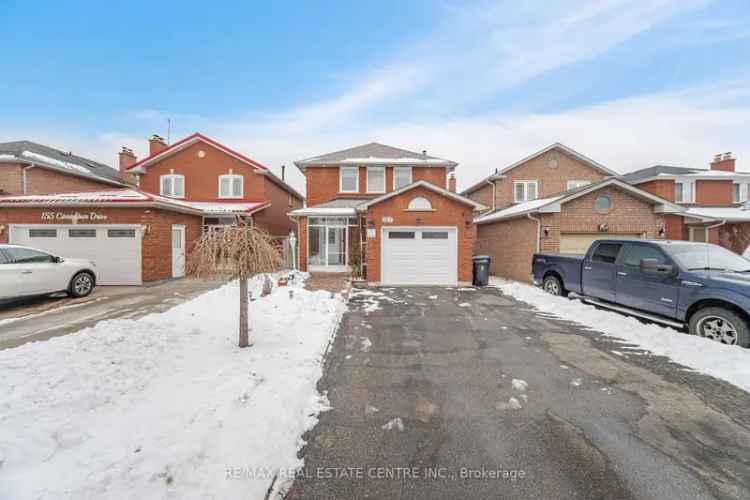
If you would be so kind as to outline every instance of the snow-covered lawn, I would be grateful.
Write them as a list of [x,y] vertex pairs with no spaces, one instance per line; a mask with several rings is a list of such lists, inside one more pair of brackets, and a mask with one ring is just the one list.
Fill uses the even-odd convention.
[[[295,286],[274,288],[272,295],[250,302],[250,319],[257,345],[242,350],[237,347],[238,286],[235,281],[167,311],[134,320],[111,320],[77,333],[0,352],[0,498],[221,498],[263,499],[273,474],[263,477],[264,471],[291,470],[302,465],[295,455],[301,445],[301,434],[315,423],[318,413],[327,406],[325,398],[315,388],[322,371],[322,359],[346,307],[343,297],[323,291],[311,292],[300,288],[301,276]],[[259,297],[260,279],[250,281],[254,297]]]
[[552,314],[562,319],[578,323],[603,334],[621,339],[627,343],[636,345],[657,355],[663,355],[680,364],[731,383],[750,392],[750,349],[725,345],[654,324],[645,324],[635,319],[617,313],[599,309],[576,300],[553,296],[540,289],[527,284],[491,277],[489,285],[497,287],[505,293],[519,300],[527,303],[546,313]]

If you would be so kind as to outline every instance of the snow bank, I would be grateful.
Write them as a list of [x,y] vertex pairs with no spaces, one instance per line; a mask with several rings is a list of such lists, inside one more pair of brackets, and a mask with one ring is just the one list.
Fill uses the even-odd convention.
[[[244,349],[237,348],[238,286],[235,281],[167,311],[134,320],[110,320],[77,333],[0,352],[0,484],[5,498],[263,498],[276,469],[291,470],[303,464],[295,455],[302,444],[300,435],[317,421],[317,413],[326,407],[326,399],[317,393],[316,384],[322,373],[321,361],[346,307],[343,299],[324,291],[311,292],[296,286],[275,288],[272,294],[250,303],[250,319],[257,345]],[[258,297],[262,284],[259,278],[250,282],[254,297]]]
[[625,342],[637,345],[657,355],[666,356],[680,364],[731,383],[750,392],[750,350],[734,346],[729,346],[654,324],[645,324],[631,317],[600,309],[576,300],[553,296],[536,287],[491,276],[489,285],[498,287],[504,293],[534,306],[541,311],[563,319],[581,324],[603,334],[621,339]]

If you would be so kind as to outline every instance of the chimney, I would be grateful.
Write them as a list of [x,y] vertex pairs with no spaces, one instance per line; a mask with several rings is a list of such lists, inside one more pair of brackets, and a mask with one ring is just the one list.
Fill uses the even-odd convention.
[[452,172],[449,174],[448,181],[448,190],[452,192],[456,192],[456,181],[455,174],[456,173]]
[[136,178],[134,174],[129,173],[126,169],[137,162],[137,158],[132,149],[123,146],[121,151],[118,153],[119,159],[119,170],[122,177],[126,180],[130,182],[136,183]]
[[285,180],[285,165],[282,165],[281,168],[281,179],[283,183]]
[[716,154],[713,160],[710,165],[711,170],[716,170],[720,171],[733,172],[735,171],[735,158],[731,152],[727,152],[723,154]]
[[164,139],[160,136],[154,133],[149,140],[149,155],[154,155],[167,148],[167,145]]

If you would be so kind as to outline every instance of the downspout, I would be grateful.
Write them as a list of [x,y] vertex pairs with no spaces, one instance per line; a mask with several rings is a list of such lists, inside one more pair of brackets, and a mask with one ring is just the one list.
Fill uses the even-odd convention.
[[488,179],[488,180],[484,181],[486,182],[492,186],[492,210],[494,211],[496,207],[496,185],[494,181]]
[[541,220],[533,217],[529,212],[527,216],[530,220],[535,221],[537,224],[536,237],[536,248],[535,253],[539,253],[540,251],[541,229]]
[[22,191],[24,195],[28,194],[27,183],[27,170],[29,170],[37,166],[33,163],[22,169]]

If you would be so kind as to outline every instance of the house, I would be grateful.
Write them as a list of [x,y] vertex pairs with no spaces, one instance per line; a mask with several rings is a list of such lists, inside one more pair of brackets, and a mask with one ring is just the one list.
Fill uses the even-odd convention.
[[128,185],[127,179],[123,178],[118,170],[99,162],[27,140],[0,143],[0,194],[29,195],[99,190],[124,187]]
[[130,176],[139,187],[111,187],[94,191],[0,196],[0,241],[31,246],[65,256],[86,258],[96,262],[100,285],[133,285],[185,275],[185,254],[203,231],[242,220],[262,227],[281,240],[298,227],[290,222],[285,212],[303,205],[303,197],[259,163],[200,134],[194,134],[169,146],[157,135],[150,139],[150,155],[139,162],[127,147],[120,152],[120,177]]
[[730,153],[716,154],[708,169],[703,169],[658,165],[632,172],[622,177],[626,182],[655,194],[684,207],[684,213],[667,216],[666,221],[667,238],[695,241],[709,242],[722,245],[739,254],[747,253],[750,242],[750,212],[746,207],[750,182],[750,173],[737,172],[735,168],[736,158]]
[[294,162],[306,177],[308,205],[302,209],[290,211],[289,216],[299,224],[299,266],[303,271],[322,272],[353,272],[366,278],[370,283],[419,285],[438,284],[452,285],[471,281],[472,267],[471,259],[475,240],[474,217],[485,206],[455,192],[455,162],[428,155],[376,143],[371,143]]
[[650,192],[618,179],[615,172],[564,145],[556,143],[502,169],[466,190],[464,194],[474,199],[494,203],[495,208],[484,213],[475,220],[477,227],[476,253],[489,255],[492,259],[490,273],[523,281],[530,281],[532,253],[540,251],[570,253],[583,253],[593,240],[604,237],[631,238],[662,238],[666,235],[665,218],[670,214],[683,212],[683,208]]

